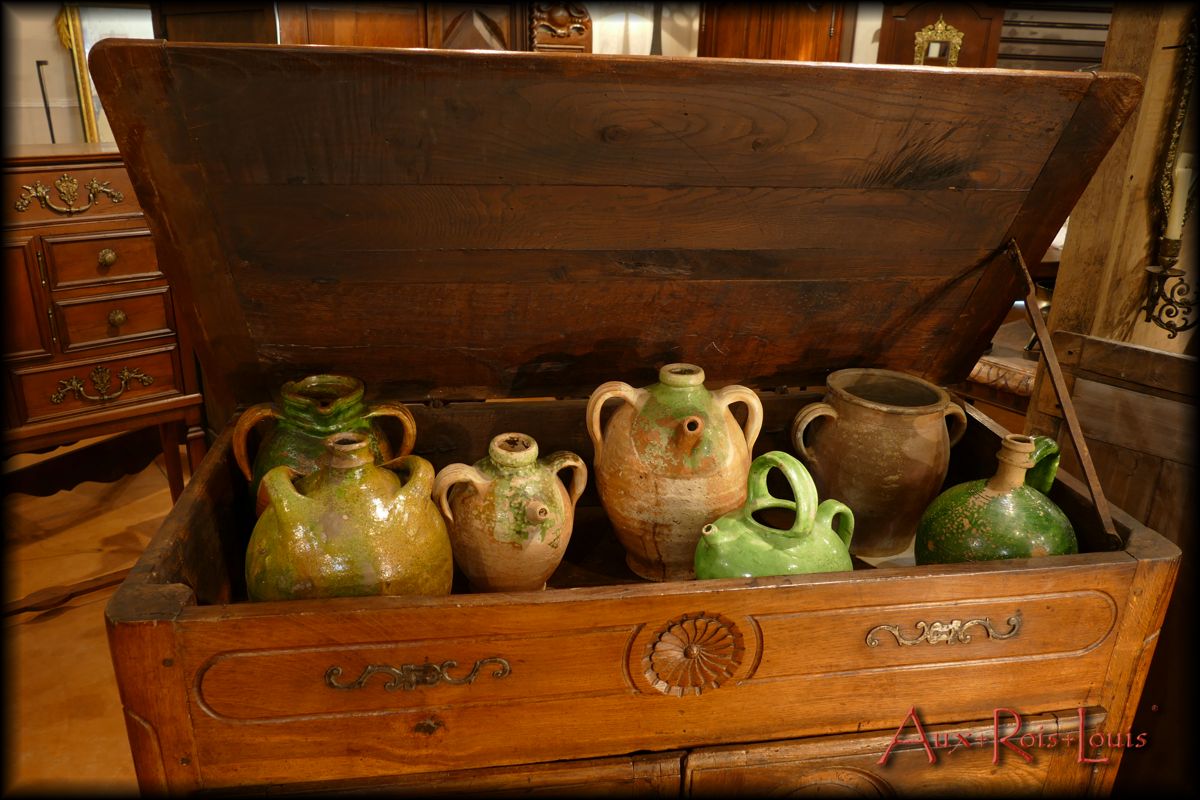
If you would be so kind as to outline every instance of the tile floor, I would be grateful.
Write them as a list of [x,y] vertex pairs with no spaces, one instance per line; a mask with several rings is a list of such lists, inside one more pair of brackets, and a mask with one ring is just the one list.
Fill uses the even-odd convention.
[[[5,615],[5,752],[3,796],[40,795],[134,795],[137,785],[106,639],[103,609],[117,586],[108,585],[44,610]],[[142,471],[109,483],[85,481],[68,490],[44,497],[15,493],[4,495],[5,565],[5,604],[29,596],[32,592],[112,574],[131,567],[172,505],[161,455]]]

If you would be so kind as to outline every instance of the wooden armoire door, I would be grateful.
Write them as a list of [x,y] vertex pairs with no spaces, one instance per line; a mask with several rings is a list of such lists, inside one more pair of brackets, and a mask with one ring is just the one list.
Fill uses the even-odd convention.
[[[884,5],[877,62],[881,64],[922,64],[931,66],[996,67],[1004,12],[1004,8],[983,3],[955,2],[915,2]],[[917,55],[918,39],[922,42],[921,53]],[[956,37],[958,42],[951,44],[950,39]]]
[[842,3],[800,4],[769,3],[702,3],[701,27],[698,44],[698,56],[811,61],[838,61],[841,45],[844,8]]
[[347,3],[336,2],[279,2],[278,6],[280,44],[316,44],[350,46],[423,47],[444,49],[528,50],[527,12],[523,4],[511,3],[484,4],[468,3],[378,2]]

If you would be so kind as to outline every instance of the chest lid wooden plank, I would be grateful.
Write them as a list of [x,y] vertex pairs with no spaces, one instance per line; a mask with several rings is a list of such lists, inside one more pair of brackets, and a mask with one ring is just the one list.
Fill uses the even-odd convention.
[[739,382],[761,387],[819,385],[830,370],[854,366],[903,369],[942,384],[964,379],[1022,290],[1003,252],[1011,238],[1034,260],[1047,248],[1141,96],[1139,79],[1126,75],[597,55],[171,43],[109,39],[92,49],[94,80],[157,241],[163,265],[197,332],[209,392],[232,403],[265,401],[284,381],[327,370],[359,376],[376,395],[395,397],[584,396],[606,379],[651,383],[662,363],[685,361],[703,365],[712,384]]

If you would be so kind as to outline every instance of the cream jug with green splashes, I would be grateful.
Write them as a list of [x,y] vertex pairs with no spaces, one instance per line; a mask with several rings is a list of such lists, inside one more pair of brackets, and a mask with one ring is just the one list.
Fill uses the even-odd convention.
[[[542,589],[562,560],[572,533],[575,506],[586,485],[587,469],[579,455],[562,450],[540,459],[537,442],[527,434],[512,432],[493,437],[486,457],[471,465],[460,463],[447,465],[436,476],[432,494],[448,523],[455,562],[476,591],[536,591]],[[571,470],[569,490],[558,475],[563,470]]]
[[[757,395],[748,387],[731,385],[711,392],[704,387],[705,373],[698,365],[675,363],[661,367],[658,383],[639,389],[617,380],[600,385],[591,395],[586,412],[588,431],[594,446],[594,470],[599,496],[632,571],[645,579],[657,581],[684,580],[694,578],[693,559],[702,527],[744,503],[752,449],[762,425],[762,405]],[[601,409],[609,398],[623,401],[601,429]],[[744,426],[739,426],[729,406],[743,402],[748,409]]]

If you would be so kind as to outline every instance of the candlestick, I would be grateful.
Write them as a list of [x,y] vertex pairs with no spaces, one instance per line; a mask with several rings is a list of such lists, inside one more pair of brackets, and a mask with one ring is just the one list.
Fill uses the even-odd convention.
[[1191,179],[1193,153],[1180,153],[1173,174],[1173,194],[1164,233],[1164,239],[1181,240]]

